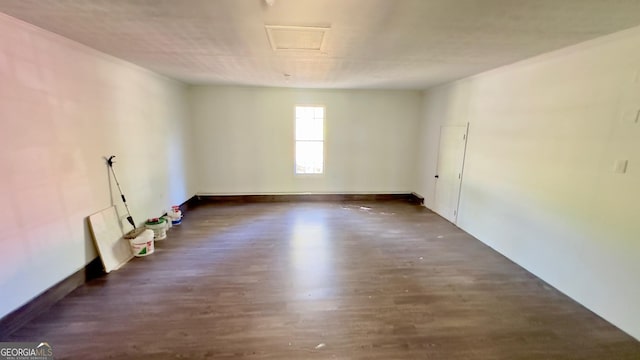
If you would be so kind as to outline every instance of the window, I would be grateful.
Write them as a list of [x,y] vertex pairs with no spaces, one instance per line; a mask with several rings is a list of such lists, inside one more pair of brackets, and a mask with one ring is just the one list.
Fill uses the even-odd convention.
[[295,174],[322,174],[324,165],[324,107],[312,106],[296,106],[295,111]]

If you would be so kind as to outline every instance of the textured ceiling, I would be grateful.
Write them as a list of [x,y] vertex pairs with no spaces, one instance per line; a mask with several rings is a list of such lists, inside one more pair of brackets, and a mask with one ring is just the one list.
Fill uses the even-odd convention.
[[[275,0],[272,7],[262,0],[0,0],[0,11],[104,52],[185,82],[197,84],[233,84],[288,87],[420,89],[467,76],[566,46],[635,26],[640,24],[640,1],[636,0]],[[331,27],[324,52],[272,51],[264,25],[282,25]]]

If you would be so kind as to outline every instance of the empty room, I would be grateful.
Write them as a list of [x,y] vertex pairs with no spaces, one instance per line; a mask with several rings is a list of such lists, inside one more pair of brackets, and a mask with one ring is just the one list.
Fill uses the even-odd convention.
[[640,1],[599,0],[0,0],[0,182],[0,359],[496,359],[640,360]]

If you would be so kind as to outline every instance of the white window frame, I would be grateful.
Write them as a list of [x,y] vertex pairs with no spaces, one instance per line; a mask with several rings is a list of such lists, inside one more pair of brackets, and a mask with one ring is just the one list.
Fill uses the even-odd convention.
[[[293,172],[295,176],[300,177],[322,177],[326,172],[326,118],[327,120],[326,106],[319,104],[296,104],[293,108],[293,118],[294,128],[293,135],[294,139],[293,144],[294,155],[293,162]],[[300,107],[314,107],[323,109],[322,128],[322,140],[299,140],[297,137],[297,115],[296,110]],[[316,173],[299,173],[297,170],[297,145],[298,141],[305,142],[303,141],[312,142],[322,142],[322,172]]]

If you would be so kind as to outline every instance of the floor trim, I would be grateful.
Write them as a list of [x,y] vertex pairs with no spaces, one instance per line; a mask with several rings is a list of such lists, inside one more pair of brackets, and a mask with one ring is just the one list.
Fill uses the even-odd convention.
[[89,280],[102,276],[104,272],[100,257],[96,257],[84,267],[53,286],[31,300],[19,308],[6,315],[0,319],[0,339],[6,338],[23,325],[37,317],[74,290]]
[[241,195],[196,195],[182,205],[189,204],[189,208],[199,203],[209,203],[214,202],[227,203],[231,202],[242,203],[271,202],[331,202],[354,201],[379,201],[402,200],[417,204],[423,204],[424,200],[422,197],[415,193],[363,194],[333,193],[334,194],[318,194],[310,193],[308,194],[261,194],[249,195],[245,194]]
[[412,202],[419,205],[424,205],[424,197],[415,192],[412,192],[411,194],[412,198]]
[[179,206],[183,214],[189,210],[190,209],[192,209],[197,206],[199,202],[198,197],[198,195],[195,195],[190,198],[181,204]]

